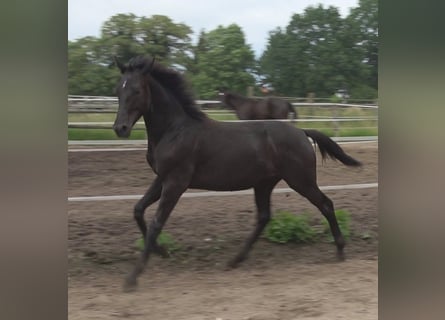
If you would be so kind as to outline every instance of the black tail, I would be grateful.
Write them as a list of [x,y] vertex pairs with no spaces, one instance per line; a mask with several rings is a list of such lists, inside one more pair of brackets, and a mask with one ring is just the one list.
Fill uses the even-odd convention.
[[318,144],[319,149],[323,159],[329,156],[333,159],[337,159],[347,166],[362,166],[361,162],[358,161],[345,153],[343,149],[334,141],[330,138],[324,134],[316,130],[303,130],[307,136],[313,139],[314,143]]

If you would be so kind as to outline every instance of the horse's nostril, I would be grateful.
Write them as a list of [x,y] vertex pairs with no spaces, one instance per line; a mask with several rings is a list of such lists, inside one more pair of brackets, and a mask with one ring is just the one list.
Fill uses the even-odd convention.
[[128,127],[126,126],[128,125],[113,125],[113,130],[116,132],[121,132],[126,131]]
[[128,126],[126,125],[113,125],[113,130],[117,133],[115,134],[120,135],[125,134],[126,130],[127,132]]

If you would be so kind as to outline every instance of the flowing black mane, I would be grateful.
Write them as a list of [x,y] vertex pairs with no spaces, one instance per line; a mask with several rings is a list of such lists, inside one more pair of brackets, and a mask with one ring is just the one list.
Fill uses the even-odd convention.
[[131,59],[128,64],[128,71],[143,70],[151,65],[152,65],[149,71],[150,76],[160,84],[163,88],[168,90],[176,99],[188,115],[195,119],[200,120],[207,118],[206,114],[199,110],[195,103],[194,97],[182,75],[178,71],[162,66],[160,63],[154,62],[152,66],[153,58],[145,56],[138,56]]

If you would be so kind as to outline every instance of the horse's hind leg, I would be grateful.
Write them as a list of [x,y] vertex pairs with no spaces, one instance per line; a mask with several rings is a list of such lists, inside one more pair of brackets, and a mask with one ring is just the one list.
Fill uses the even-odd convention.
[[291,181],[286,180],[290,186],[292,188],[303,196],[307,198],[310,202],[318,208],[327,220],[337,248],[337,255],[339,259],[343,260],[344,256],[343,249],[345,245],[344,239],[339,227],[335,214],[333,202],[320,190],[315,181],[310,183],[306,183],[296,184]]
[[233,268],[237,267],[238,264],[247,258],[248,253],[269,221],[271,216],[270,207],[270,199],[271,193],[273,189],[277,182],[275,181],[271,183],[260,187],[255,187],[255,200],[257,208],[257,222],[256,226],[254,230],[248,238],[244,245],[235,258],[229,261],[228,267]]

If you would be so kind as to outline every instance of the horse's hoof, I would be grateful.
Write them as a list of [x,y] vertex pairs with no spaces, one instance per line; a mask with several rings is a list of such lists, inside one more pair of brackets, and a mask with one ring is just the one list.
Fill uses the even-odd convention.
[[337,253],[337,257],[338,261],[345,261],[346,259],[345,255],[343,251],[338,251]]
[[137,286],[137,281],[135,277],[130,276],[126,278],[123,287],[123,291],[126,292],[132,292],[136,290]]
[[237,268],[239,266],[240,260],[238,259],[233,259],[228,262],[226,266],[226,270],[231,270]]
[[229,262],[229,264],[228,262],[225,268],[225,271],[229,271],[234,269],[237,268],[237,265],[232,263],[233,262]]

